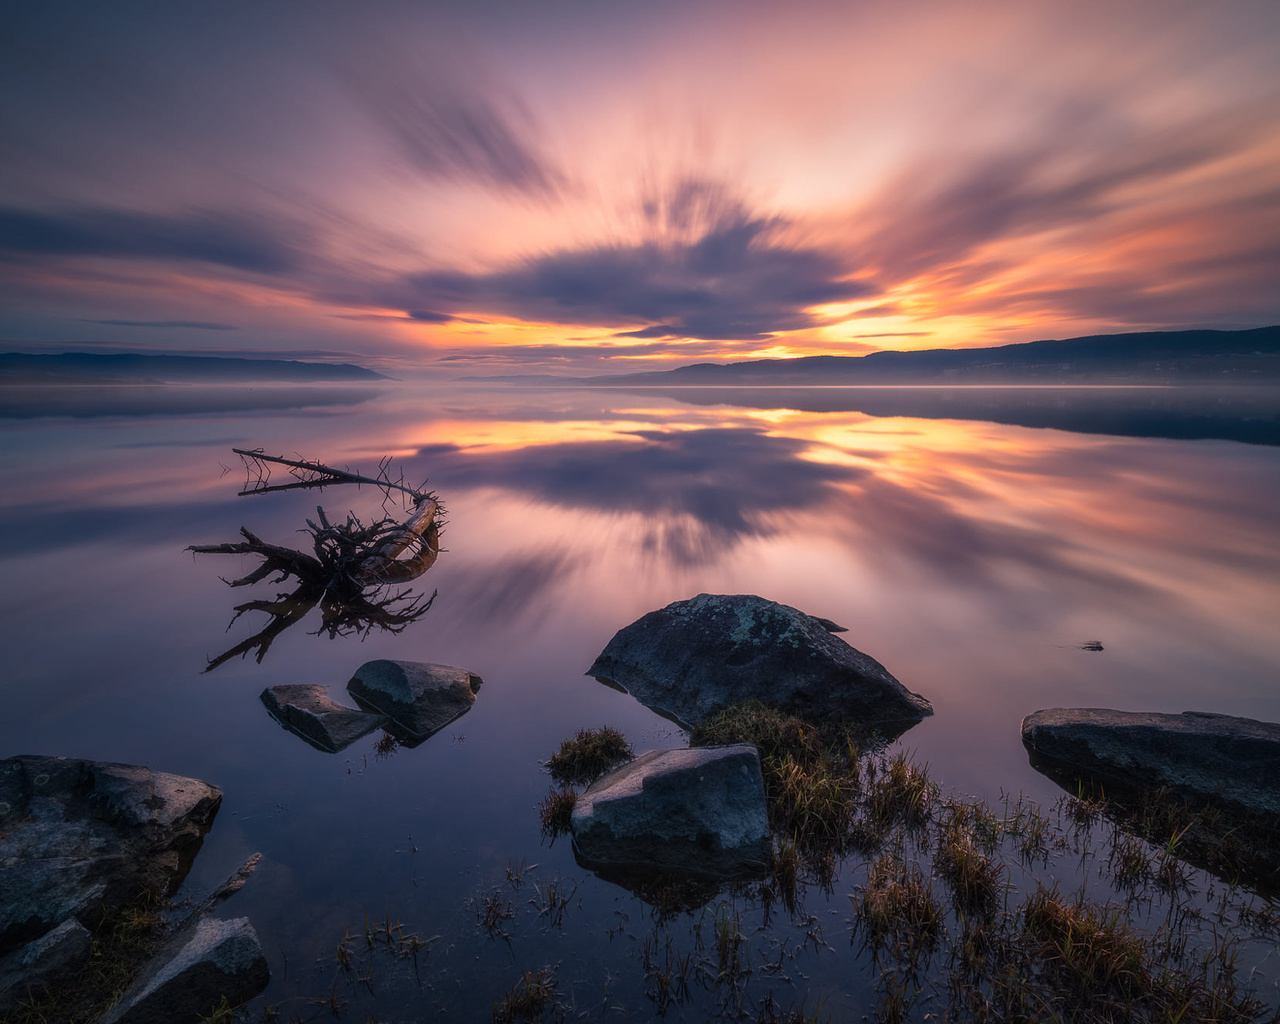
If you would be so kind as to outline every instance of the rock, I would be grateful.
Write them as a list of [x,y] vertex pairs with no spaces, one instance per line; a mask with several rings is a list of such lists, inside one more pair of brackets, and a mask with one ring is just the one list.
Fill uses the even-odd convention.
[[388,722],[386,715],[346,707],[331,700],[326,687],[311,684],[269,686],[259,696],[269,713],[284,727],[319,749],[333,754]]
[[752,595],[727,596],[703,594],[650,613],[618,632],[586,673],[623,688],[647,706],[692,727],[728,705],[753,700],[814,722],[837,716],[864,724],[913,723],[933,713],[931,704],[899,683],[884,667],[831,633],[836,624]]
[[578,797],[571,819],[574,844],[582,862],[589,867],[658,869],[721,877],[753,875],[768,865],[771,854],[770,836],[759,756],[754,746],[738,744],[729,746],[650,751],[599,779]]
[[89,960],[92,947],[92,937],[88,930],[72,917],[43,936],[12,952],[0,962],[0,1017],[6,1016],[30,997],[52,988],[70,973],[77,970]]
[[1035,764],[1038,760],[1085,775],[1098,776],[1124,786],[1166,787],[1185,796],[1230,804],[1248,812],[1280,817],[1280,724],[1201,712],[1166,714],[1085,708],[1040,710],[1023,719],[1022,738]]
[[248,919],[221,920],[202,918],[176,933],[102,1019],[100,1024],[197,1024],[225,997],[231,1006],[236,1006],[258,995],[269,983],[269,969],[257,935]]
[[140,767],[67,758],[24,755],[0,761],[0,955],[89,910],[117,911],[145,892],[167,895],[180,886],[221,804],[221,792],[207,783]]
[[387,716],[414,741],[422,741],[470,709],[482,684],[480,677],[464,669],[441,665],[376,659],[361,665],[347,685],[347,689],[361,706]]
[[224,901],[241,890],[256,870],[262,859],[261,852],[256,852],[249,857],[221,884],[208,897],[204,906],[206,910],[211,909],[216,903]]

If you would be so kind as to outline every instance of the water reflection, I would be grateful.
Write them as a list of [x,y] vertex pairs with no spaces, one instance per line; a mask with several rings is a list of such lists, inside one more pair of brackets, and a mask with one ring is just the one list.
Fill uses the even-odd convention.
[[1105,816],[1116,827],[1115,847],[1129,863],[1129,879],[1133,889],[1176,885],[1179,863],[1183,861],[1232,885],[1242,885],[1271,900],[1280,897],[1280,824],[1275,815],[1248,811],[1234,805],[1196,800],[1168,789],[1150,790],[1110,775],[1101,778],[1064,761],[1052,759],[1028,748],[1029,765],[1059,786],[1067,794],[1078,817]]
[[378,389],[347,387],[226,387],[123,385],[119,386],[51,387],[0,387],[0,419],[25,419],[67,417],[91,419],[107,417],[179,417],[218,414],[248,414],[289,410],[313,412],[328,407],[350,407],[370,401],[380,394]]
[[[433,475],[448,479],[450,488],[498,488],[506,495],[523,494],[551,508],[584,510],[620,524],[619,516],[639,522],[641,528],[634,542],[638,550],[683,565],[708,564],[746,537],[768,535],[777,528],[765,522],[767,516],[814,507],[833,497],[832,484],[861,477],[862,468],[821,462],[804,457],[812,445],[803,440],[774,435],[756,427],[629,430],[611,439],[540,444],[516,449],[460,450],[429,449]],[[544,573],[551,561],[562,565],[580,553],[579,548],[541,556]]]
[[1219,439],[1280,446],[1280,389],[1273,387],[1117,387],[996,388],[992,387],[707,388],[645,389],[664,397],[701,406],[730,405],[764,409],[787,409],[808,412],[861,412],[871,416],[969,420],[1088,433],[1172,439]]
[[[400,387],[349,405],[164,415],[0,419],[9,487],[0,496],[8,626],[0,746],[141,763],[218,782],[227,801],[192,883],[214,885],[254,850],[263,850],[267,884],[240,897],[273,957],[272,1004],[326,991],[343,931],[387,910],[426,937],[441,934],[432,969],[454,972],[429,995],[440,1019],[480,1018],[513,979],[505,944],[472,934],[476,915],[465,903],[501,886],[510,861],[540,865],[514,903],[525,915],[509,929],[521,965],[561,960],[587,979],[615,978],[617,1002],[646,1008],[636,946],[618,922],[649,919],[643,905],[577,866],[568,844],[544,847],[535,808],[547,789],[540,763],[574,729],[617,725],[639,749],[680,746],[686,738],[633,700],[581,675],[616,630],[645,612],[701,592],[758,594],[849,626],[849,640],[934,703],[936,713],[905,740],[945,789],[994,797],[1002,790],[1053,802],[1058,789],[1029,766],[1019,738],[1021,717],[1039,707],[1073,705],[1180,711],[1188,707],[1280,721],[1275,669],[1280,663],[1280,448],[1218,440],[1161,440],[1025,427],[887,408],[813,410],[721,396],[706,406],[653,394],[488,392]],[[364,465],[390,452],[449,499],[450,519],[430,580],[441,599],[405,631],[317,641],[296,627],[276,637],[270,659],[225,662],[213,679],[199,675],[230,602],[209,561],[180,554],[186,543],[232,540],[243,523],[259,537],[287,544],[316,507],[307,491],[233,500],[234,482],[218,477],[228,446],[258,444]],[[333,757],[281,736],[255,697],[268,685],[324,682],[373,657],[473,666],[492,689],[454,736],[438,736],[409,755],[377,759],[375,731]],[[860,1016],[875,980],[860,961],[813,950],[793,962],[838,1018]],[[581,886],[564,929],[549,929],[528,903],[534,876]],[[829,908],[817,888],[807,898],[835,947],[849,950],[843,927],[855,869],[837,865]],[[805,941],[780,913],[765,932],[748,931],[759,963],[777,954],[764,943]],[[368,522],[379,517],[377,494],[347,490],[331,502]],[[401,1017],[425,1008],[415,988]],[[1103,652],[1076,649],[1096,637]]]

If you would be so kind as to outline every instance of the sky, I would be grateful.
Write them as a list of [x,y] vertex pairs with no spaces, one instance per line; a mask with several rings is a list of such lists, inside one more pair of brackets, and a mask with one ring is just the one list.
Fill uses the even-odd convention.
[[1134,330],[1256,327],[1280,322],[1280,8],[1273,0],[851,2],[669,0],[428,3],[229,2],[72,4],[7,5],[0,34],[0,347],[12,351],[120,350],[344,360],[411,375],[634,372],[699,362],[993,344]]

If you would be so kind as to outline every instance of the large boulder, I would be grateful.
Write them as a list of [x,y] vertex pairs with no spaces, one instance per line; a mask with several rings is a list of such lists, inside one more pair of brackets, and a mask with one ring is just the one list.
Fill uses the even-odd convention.
[[388,722],[386,715],[351,708],[338,704],[330,698],[326,687],[313,684],[289,684],[269,687],[259,696],[270,715],[284,727],[319,749],[333,754]]
[[228,920],[201,918],[174,935],[102,1019],[102,1024],[196,1024],[207,1018],[224,997],[233,1008],[259,994],[269,982],[269,968],[256,933],[247,918]]
[[0,955],[44,934],[70,918],[103,908],[117,911],[146,891],[163,896],[175,890],[186,874],[221,804],[221,791],[204,782],[134,766],[66,758],[23,755],[0,761]]
[[72,917],[43,936],[12,952],[0,960],[0,1018],[4,1018],[27,1000],[59,985],[66,978],[89,962],[92,949],[92,936],[84,926]]
[[1167,714],[1088,708],[1040,710],[1022,720],[1022,739],[1035,763],[1081,775],[1097,777],[1124,787],[1167,788],[1193,798],[1229,804],[1249,812],[1280,818],[1280,724],[1202,712]]
[[933,712],[928,700],[908,690],[878,662],[832,634],[841,627],[790,607],[752,595],[699,595],[648,614],[618,632],[588,670],[589,675],[621,687],[649,707],[687,726],[695,726],[728,705],[753,700],[811,721],[839,718],[867,725],[914,723]]
[[413,741],[420,742],[470,709],[482,684],[480,676],[464,669],[434,664],[387,660],[374,660],[361,665],[346,686],[360,706],[387,716]]
[[730,746],[650,751],[599,779],[577,798],[571,821],[574,844],[581,861],[590,867],[660,870],[719,877],[739,877],[758,873],[770,861],[771,843],[759,756],[753,745],[737,744]]

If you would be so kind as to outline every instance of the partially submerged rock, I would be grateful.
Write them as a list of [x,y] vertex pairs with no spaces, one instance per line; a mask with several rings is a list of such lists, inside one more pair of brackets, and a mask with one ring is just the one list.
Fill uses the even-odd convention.
[[55,987],[67,976],[88,962],[92,948],[92,936],[84,926],[72,918],[0,960],[0,1017],[5,1017],[22,1003]]
[[225,998],[234,1007],[258,995],[269,982],[269,968],[256,933],[247,918],[228,920],[201,918],[175,934],[110,1010],[100,1024],[196,1024]]
[[1225,803],[1251,813],[1280,819],[1280,724],[1202,712],[1169,714],[1079,708],[1040,710],[1022,720],[1022,738],[1035,763],[1101,778],[1122,786],[1165,788],[1201,801]]
[[362,737],[387,723],[388,719],[384,714],[347,707],[337,703],[330,698],[326,687],[312,684],[292,684],[267,687],[260,696],[269,713],[283,726],[319,749],[332,753],[343,749]]
[[434,664],[375,659],[359,667],[346,687],[360,706],[387,716],[413,741],[421,741],[445,726],[470,709],[482,684],[480,676],[464,669]]
[[700,595],[650,613],[618,632],[586,673],[623,688],[647,706],[688,726],[695,726],[720,709],[752,699],[811,721],[841,718],[868,725],[915,723],[933,712],[928,700],[906,689],[881,664],[832,634],[840,626],[754,595]]
[[724,878],[754,875],[766,868],[772,851],[759,754],[753,746],[738,744],[730,746],[650,751],[599,779],[578,797],[571,819],[575,847],[582,862],[590,867],[653,869]]
[[145,892],[165,896],[180,886],[221,804],[221,791],[201,781],[134,766],[66,758],[24,755],[0,761],[0,955],[36,938],[73,917],[92,911],[116,912]]

